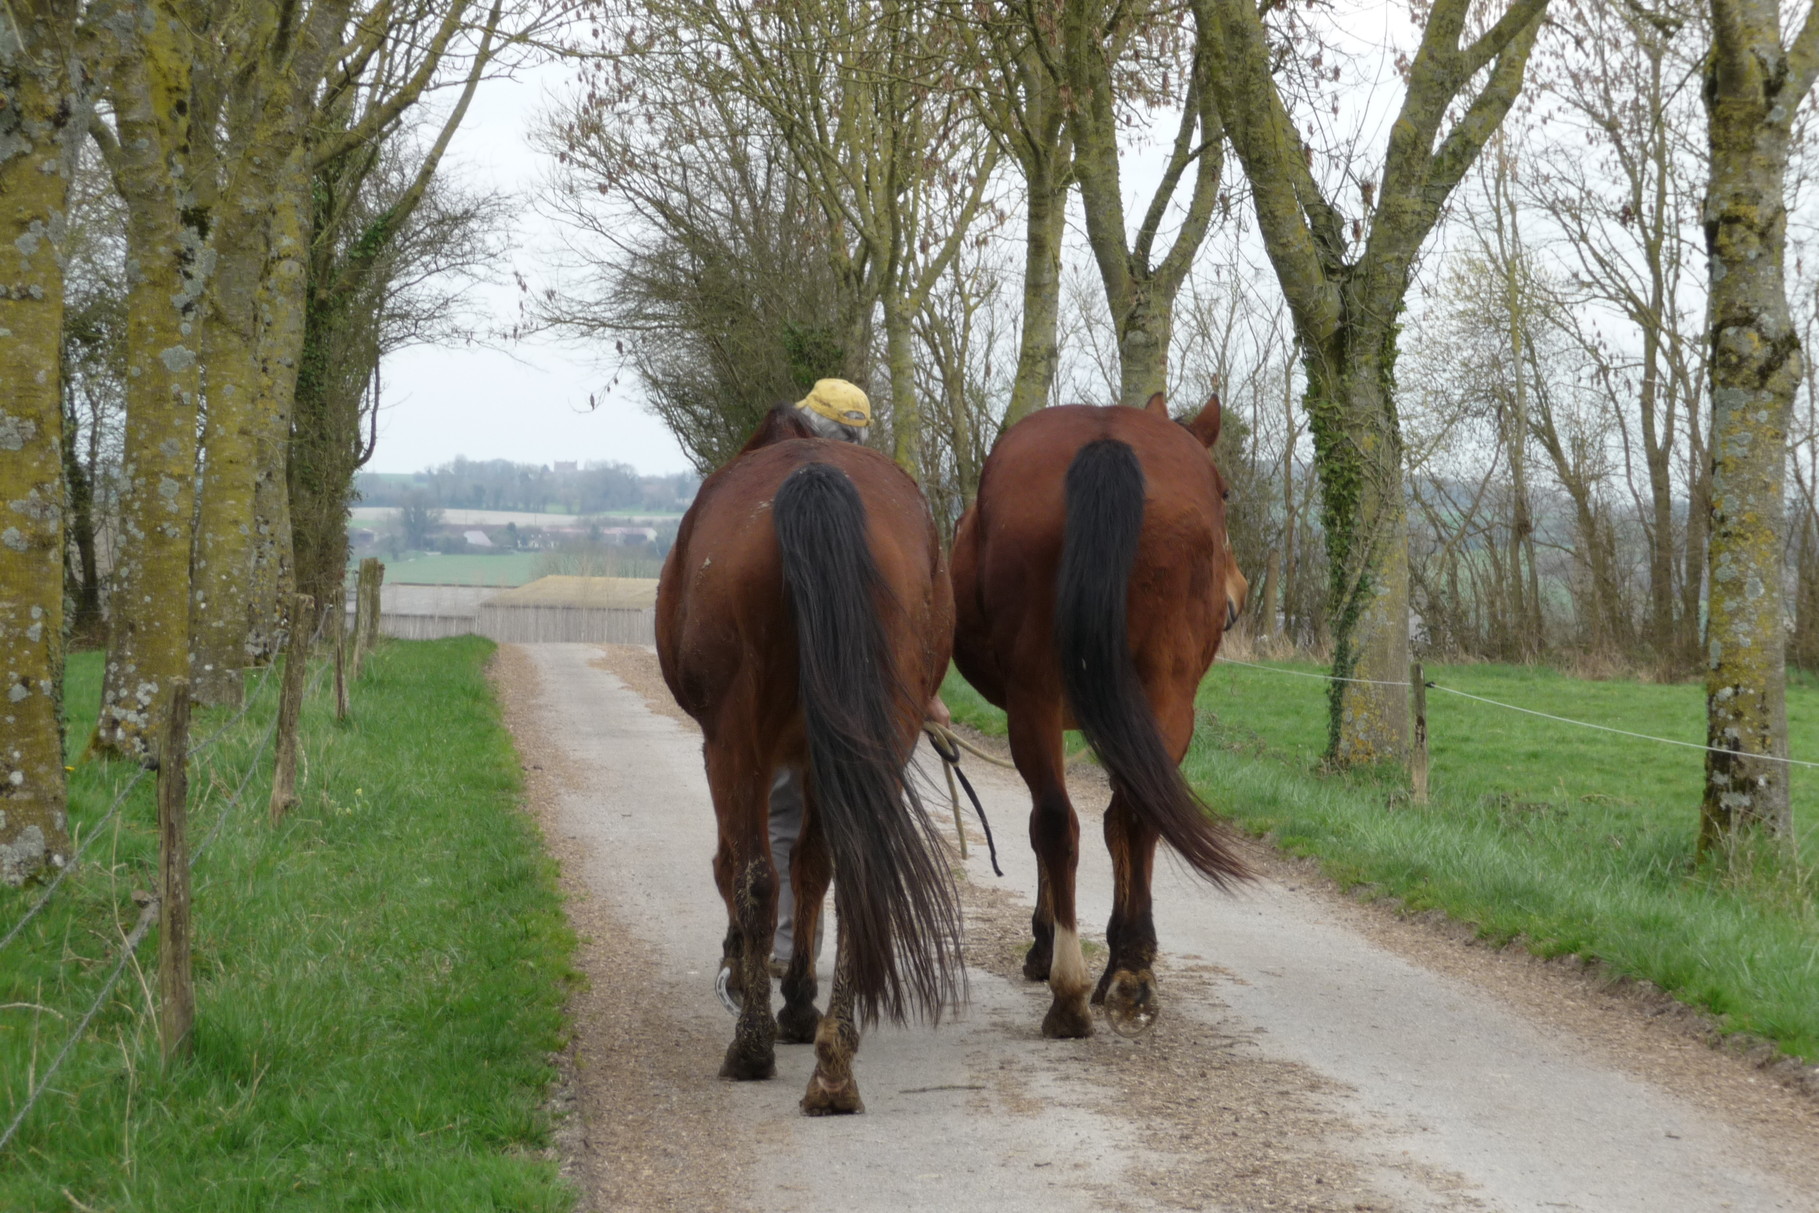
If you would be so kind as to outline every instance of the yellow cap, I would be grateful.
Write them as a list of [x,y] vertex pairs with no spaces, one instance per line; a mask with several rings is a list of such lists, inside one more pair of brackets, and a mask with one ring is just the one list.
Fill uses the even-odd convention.
[[796,407],[810,410],[832,421],[857,428],[869,425],[871,413],[868,397],[859,387],[843,379],[825,378],[816,382],[807,397],[797,403]]

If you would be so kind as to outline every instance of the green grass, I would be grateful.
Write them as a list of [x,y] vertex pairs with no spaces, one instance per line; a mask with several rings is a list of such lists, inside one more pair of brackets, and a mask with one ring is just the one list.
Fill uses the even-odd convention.
[[[1795,1056],[1819,1061],[1819,908],[1812,872],[1819,867],[1819,821],[1803,810],[1819,791],[1819,772],[1796,768],[1792,785],[1801,840],[1797,862],[1764,864],[1751,878],[1722,878],[1693,864],[1703,757],[1699,751],[1582,729],[1430,690],[1431,803],[1409,805],[1401,772],[1320,773],[1318,759],[1326,740],[1325,681],[1219,663],[1208,675],[1198,697],[1200,725],[1184,769],[1211,805],[1292,852],[1319,857],[1330,875],[1420,910],[1438,908],[1495,941],[1519,941],[1539,954],[1595,957],[1616,972],[1647,980],[1718,1016],[1724,1029],[1761,1036]],[[1429,666],[1427,676],[1439,685],[1578,720],[1691,742],[1703,741],[1703,692],[1699,686],[1577,680],[1551,670],[1491,665]],[[1808,679],[1789,687],[1790,740],[1794,757],[1819,758],[1819,690]],[[1003,718],[952,674],[944,691],[957,718],[1001,734]],[[1310,663],[1276,663],[1279,669],[1318,672]]]
[[519,586],[538,578],[541,554],[533,552],[512,552],[498,555],[462,555],[432,554],[412,556],[386,564],[386,582],[394,584]]
[[[338,726],[321,689],[306,707],[299,805],[276,831],[266,825],[270,755],[261,757],[243,803],[221,818],[227,790],[251,764],[271,718],[277,679],[259,688],[249,713],[192,763],[192,843],[223,822],[219,837],[194,865],[196,1016],[194,1057],[166,1068],[158,1058],[155,931],[0,1163],[0,1208],[11,1210],[569,1209],[572,1196],[540,1152],[548,1140],[541,1104],[561,1036],[571,941],[535,827],[518,808],[520,767],[482,673],[490,643],[466,639],[382,645],[353,693],[353,719]],[[34,1072],[40,1072],[99,988],[121,936],[137,917],[131,891],[154,886],[151,779],[143,780],[47,909],[0,957],[0,1124],[11,1120]],[[81,763],[72,777],[72,822],[86,834],[131,771],[123,764]],[[67,678],[72,753],[81,750],[99,697],[99,654],[73,658]],[[0,928],[12,926],[36,891],[0,889]],[[218,708],[199,715],[193,736],[205,738],[230,714]]]

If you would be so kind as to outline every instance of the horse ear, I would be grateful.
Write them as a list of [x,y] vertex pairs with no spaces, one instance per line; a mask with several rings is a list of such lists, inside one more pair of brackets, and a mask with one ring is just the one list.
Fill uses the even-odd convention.
[[1148,399],[1145,406],[1145,410],[1167,420],[1169,415],[1164,394],[1159,391],[1152,394]]
[[1221,403],[1218,394],[1213,393],[1201,411],[1189,425],[1190,430],[1209,451],[1215,445],[1221,428]]

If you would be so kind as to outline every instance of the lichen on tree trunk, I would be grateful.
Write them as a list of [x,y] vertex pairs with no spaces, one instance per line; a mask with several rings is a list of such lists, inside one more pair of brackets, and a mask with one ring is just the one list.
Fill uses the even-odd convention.
[[1786,241],[1785,179],[1791,123],[1815,77],[1816,20],[1810,12],[1791,53],[1782,46],[1779,6],[1771,0],[1713,0],[1714,48],[1706,63],[1705,90],[1712,169],[1703,214],[1710,268],[1710,373],[1712,409],[1708,613],[1706,635],[1708,744],[1699,841],[1701,855],[1724,855],[1744,834],[1766,834],[1792,841],[1787,755],[1783,568],[1787,431],[1803,365],[1801,345],[1788,311],[1784,268]]
[[70,179],[71,116],[82,111],[71,89],[69,37],[76,17],[73,4],[26,0],[0,20],[0,387],[0,642],[0,884],[18,885],[72,861],[62,740],[63,580],[62,406],[59,376],[64,277],[60,257]]
[[110,89],[118,140],[107,152],[110,168],[127,209],[127,419],[121,472],[119,553],[112,575],[108,656],[93,748],[156,763],[158,737],[176,679],[188,674],[191,545],[193,541],[200,341],[195,322],[208,269],[208,213],[196,203],[187,169],[190,48],[187,29],[175,14],[164,13],[122,40]]
[[288,466],[295,388],[304,339],[306,298],[309,180],[304,151],[299,149],[286,161],[274,192],[267,259],[256,296],[260,322],[256,351],[258,399],[255,408],[255,456],[251,566],[248,600],[249,628],[245,642],[249,665],[269,666],[284,649],[288,636],[289,603],[296,586]]
[[238,703],[243,693],[242,670],[253,663],[248,649],[255,527],[255,485],[259,447],[256,410],[260,402],[256,315],[251,306],[265,262],[266,196],[245,191],[235,201],[240,213],[220,231],[213,302],[204,321],[206,424],[203,437],[204,464],[193,570],[191,693],[199,704]]

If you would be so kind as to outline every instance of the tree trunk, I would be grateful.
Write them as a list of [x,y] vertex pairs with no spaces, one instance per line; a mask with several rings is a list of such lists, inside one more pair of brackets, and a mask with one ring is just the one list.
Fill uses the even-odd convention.
[[15,886],[71,862],[62,731],[63,619],[63,405],[59,372],[64,290],[61,245],[72,166],[71,115],[82,112],[71,86],[70,55],[76,13],[74,4],[25,0],[0,21],[0,234],[0,440],[0,576],[0,675],[5,687],[0,720],[0,884]]
[[194,332],[207,265],[203,257],[210,216],[195,203],[187,173],[189,36],[177,16],[168,13],[136,30],[137,41],[124,50],[111,92],[119,135],[109,160],[127,212],[127,417],[121,474],[120,539],[109,602],[110,639],[94,748],[156,764],[158,736],[168,715],[174,678],[188,677],[190,574],[196,471],[200,334]]
[[1285,435],[1282,459],[1282,483],[1284,518],[1282,548],[1282,631],[1292,644],[1296,634],[1295,608],[1298,573],[1296,554],[1296,533],[1297,511],[1294,490],[1294,450],[1298,429],[1294,414],[1293,391],[1293,358],[1284,356],[1284,405]]
[[1676,664],[1683,670],[1695,669],[1700,662],[1700,644],[1701,604],[1704,598],[1708,531],[1711,514],[1711,462],[1702,438],[1696,401],[1689,404],[1688,499],[1681,609],[1675,648]]
[[258,399],[255,409],[255,475],[253,489],[253,526],[246,648],[251,665],[270,665],[285,648],[291,596],[296,585],[294,543],[288,476],[294,398],[304,338],[307,283],[307,238],[310,230],[309,181],[304,152],[300,149],[287,160],[273,196],[269,248],[257,295],[261,323],[256,346]]
[[1132,300],[1119,318],[1118,331],[1120,362],[1120,404],[1140,408],[1155,392],[1167,393],[1168,358],[1172,325],[1173,291],[1163,294],[1163,287],[1151,278],[1133,283]]
[[1645,464],[1649,479],[1649,643],[1657,663],[1670,662],[1674,635],[1673,555],[1674,551],[1673,492],[1669,463],[1671,434],[1664,434],[1656,416],[1657,402],[1662,393],[1659,369],[1661,355],[1658,321],[1644,323],[1643,340],[1643,371],[1639,405]]
[[91,457],[87,462],[77,448],[78,424],[74,409],[64,410],[62,444],[69,550],[66,554],[64,576],[73,610],[68,629],[71,641],[76,645],[93,644],[105,635],[101,607],[94,516],[94,483],[92,449],[96,444],[91,434]]
[[1407,519],[1402,474],[1402,443],[1391,401],[1389,357],[1394,355],[1392,334],[1358,327],[1332,347],[1309,354],[1307,409],[1315,441],[1322,492],[1322,513],[1329,564],[1328,622],[1335,652],[1330,700],[1328,760],[1342,766],[1401,759],[1409,742],[1407,689],[1402,684],[1409,664],[1408,563]]
[[1018,368],[1003,426],[1007,428],[1047,404],[1058,365],[1057,331],[1059,311],[1061,254],[1065,231],[1067,184],[1053,180],[1059,172],[1049,159],[1038,165],[1025,163],[1026,203],[1025,269]]
[[[1074,156],[1074,175],[1079,187],[1088,239],[1115,328],[1120,356],[1120,404],[1140,408],[1154,393],[1166,391],[1173,302],[1213,219],[1222,176],[1224,143],[1222,121],[1208,76],[1212,70],[1208,44],[1214,35],[1209,20],[1196,13],[1194,63],[1184,91],[1171,156],[1134,232],[1127,223],[1120,169],[1118,109],[1125,101],[1109,58],[1117,53],[1097,7],[1072,1],[1063,6],[1067,41],[1065,83]],[[1184,177],[1192,173],[1190,191],[1172,242],[1159,258],[1155,249],[1162,222]]]
[[883,305],[887,356],[890,377],[892,456],[898,466],[920,483],[921,419],[915,381],[915,354],[912,324],[915,307],[900,296],[893,285],[886,289]]
[[1722,854],[1742,835],[1762,832],[1792,842],[1787,756],[1782,555],[1785,549],[1785,464],[1792,403],[1803,372],[1801,344],[1790,319],[1784,276],[1786,218],[1784,185],[1791,122],[1812,82],[1814,16],[1809,13],[1795,57],[1782,49],[1778,5],[1771,0],[1713,0],[1715,39],[1704,80],[1712,170],[1703,213],[1710,262],[1710,359],[1713,455],[1709,544],[1711,580],[1706,638],[1708,745],[1699,845],[1702,855]]
[[255,485],[258,449],[255,409],[258,398],[255,314],[234,301],[254,299],[265,258],[263,213],[237,214],[222,230],[218,249],[216,298],[225,305],[211,308],[202,325],[205,360],[206,422],[203,439],[204,464],[193,570],[192,697],[201,704],[239,703],[243,690],[242,670],[251,663],[247,645],[251,624]]
[[1809,672],[1819,672],[1819,535],[1815,531],[1811,503],[1802,503],[1801,534],[1796,562],[1796,594],[1793,631],[1788,654],[1789,664]]

